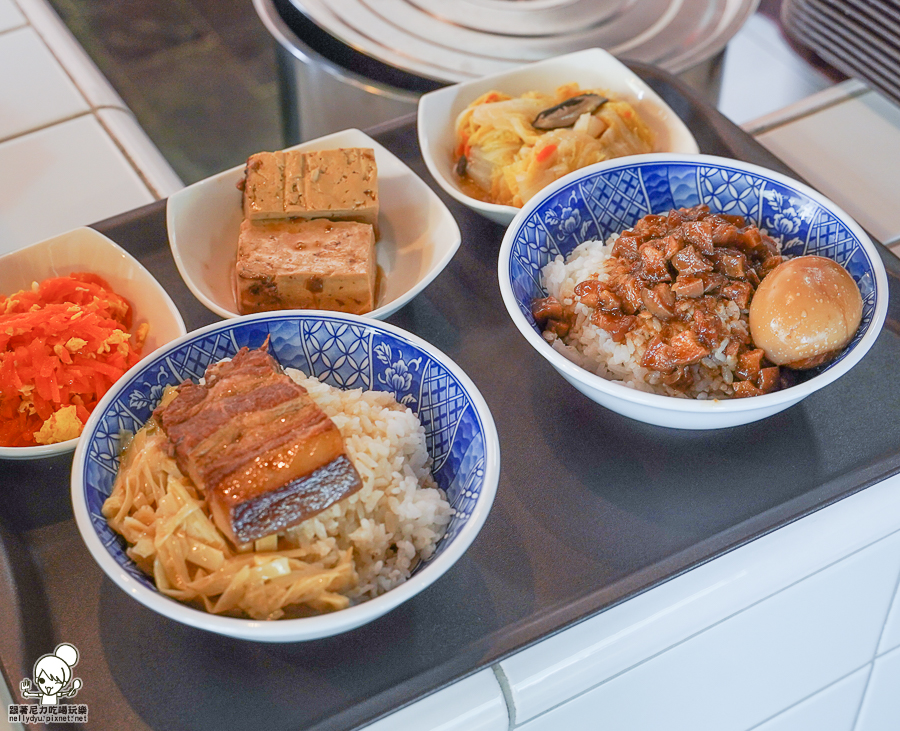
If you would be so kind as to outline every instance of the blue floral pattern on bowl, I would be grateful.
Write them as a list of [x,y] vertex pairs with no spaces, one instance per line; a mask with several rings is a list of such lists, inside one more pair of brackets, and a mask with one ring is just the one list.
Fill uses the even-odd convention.
[[279,313],[259,318],[228,320],[207,333],[202,332],[173,349],[149,360],[122,385],[93,430],[84,434],[86,452],[83,469],[84,494],[93,528],[110,554],[133,578],[155,591],[152,581],[126,556],[124,540],[110,529],[100,509],[111,492],[118,466],[122,435],[136,432],[150,416],[166,386],[202,377],[208,365],[232,356],[242,347],[258,348],[269,337],[269,350],[284,367],[294,367],[336,387],[387,391],[418,415],[425,429],[433,476],[454,507],[454,516],[431,561],[449,545],[469,520],[484,484],[487,433],[469,392],[452,371],[414,342],[373,322],[352,322],[322,314],[310,315]]
[[783,242],[783,253],[790,256],[813,254],[831,258],[846,268],[859,287],[863,300],[863,322],[849,348],[822,371],[833,367],[856,345],[872,324],[876,299],[874,266],[870,256],[852,230],[820,202],[762,170],[751,172],[705,156],[693,161],[668,161],[624,162],[618,165],[600,164],[597,169],[586,169],[541,202],[519,224],[510,253],[510,283],[518,308],[535,330],[539,331],[530,312],[533,299],[547,295],[542,283],[541,269],[558,254],[565,256],[586,239],[607,237],[631,227],[646,214],[664,214],[674,208],[707,204],[712,212],[742,215]]

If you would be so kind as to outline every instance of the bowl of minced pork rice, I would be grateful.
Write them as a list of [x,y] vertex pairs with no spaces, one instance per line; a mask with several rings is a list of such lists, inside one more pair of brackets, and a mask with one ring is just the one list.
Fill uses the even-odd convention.
[[615,412],[649,424],[680,429],[718,429],[750,423],[778,413],[839,378],[863,358],[879,334],[886,315],[888,290],[885,270],[875,245],[852,218],[818,192],[777,172],[735,160],[711,156],[660,153],[599,163],[564,177],[527,203],[506,231],[499,256],[498,273],[502,296],[511,318],[528,342],[571,384],[590,399]]

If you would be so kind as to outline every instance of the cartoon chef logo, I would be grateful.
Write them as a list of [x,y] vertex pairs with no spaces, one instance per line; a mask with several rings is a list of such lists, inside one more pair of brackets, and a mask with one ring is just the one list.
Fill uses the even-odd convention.
[[74,666],[78,663],[79,655],[78,651],[72,644],[62,643],[57,646],[53,653],[40,657],[34,665],[32,683],[26,678],[21,681],[20,691],[23,698],[40,698],[40,704],[44,706],[58,706],[60,699],[74,697],[82,686],[81,678],[72,678]]

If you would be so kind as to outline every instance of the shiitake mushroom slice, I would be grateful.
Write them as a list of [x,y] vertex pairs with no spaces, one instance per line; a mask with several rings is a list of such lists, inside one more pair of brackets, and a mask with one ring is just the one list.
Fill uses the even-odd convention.
[[532,126],[539,130],[548,130],[569,127],[574,124],[583,113],[592,113],[610,99],[596,94],[589,93],[575,96],[540,112],[533,121]]

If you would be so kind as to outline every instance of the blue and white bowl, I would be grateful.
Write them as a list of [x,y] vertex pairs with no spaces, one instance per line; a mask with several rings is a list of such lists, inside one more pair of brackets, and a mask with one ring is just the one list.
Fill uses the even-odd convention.
[[[888,290],[886,274],[877,249],[857,223],[833,203],[809,187],[776,172],[740,161],[704,155],[655,154],[603,162],[570,174],[545,189],[522,209],[506,231],[500,252],[498,270],[502,297],[513,321],[532,346],[570,383],[591,399],[615,412],[650,424],[685,429],[714,429],[749,423],[780,412],[843,375],[861,359],[877,339],[887,312]],[[840,357],[803,382],[784,390],[751,398],[724,400],[682,399],[642,392],[587,372],[556,351],[543,339],[531,313],[532,300],[547,295],[540,270],[556,255],[566,256],[583,240],[608,237],[631,227],[643,216],[706,203],[714,213],[739,214],[784,242],[783,252],[790,257],[807,254],[829,257],[845,267],[859,286],[863,300],[863,317],[858,333]]]
[[[113,581],[141,603],[163,615],[186,624],[233,637],[270,642],[309,640],[348,631],[379,617],[429,586],[459,559],[477,535],[491,507],[499,480],[499,440],[488,405],[467,375],[445,355],[421,339],[391,325],[347,314],[317,311],[288,311],[247,316],[220,322],[181,337],[140,362],[120,379],[97,407],[86,426],[74,458],[71,487],[77,527],[94,558]],[[269,337],[269,352],[285,367],[295,367],[336,387],[388,391],[419,416],[425,430],[435,480],[446,493],[455,513],[432,558],[418,566],[409,580],[377,598],[337,612],[306,618],[265,622],[212,615],[164,596],[125,554],[125,541],[110,529],[100,509],[112,488],[118,467],[122,432],[134,432],[146,422],[167,386],[202,377],[208,365],[234,355],[242,346],[259,347]]]

